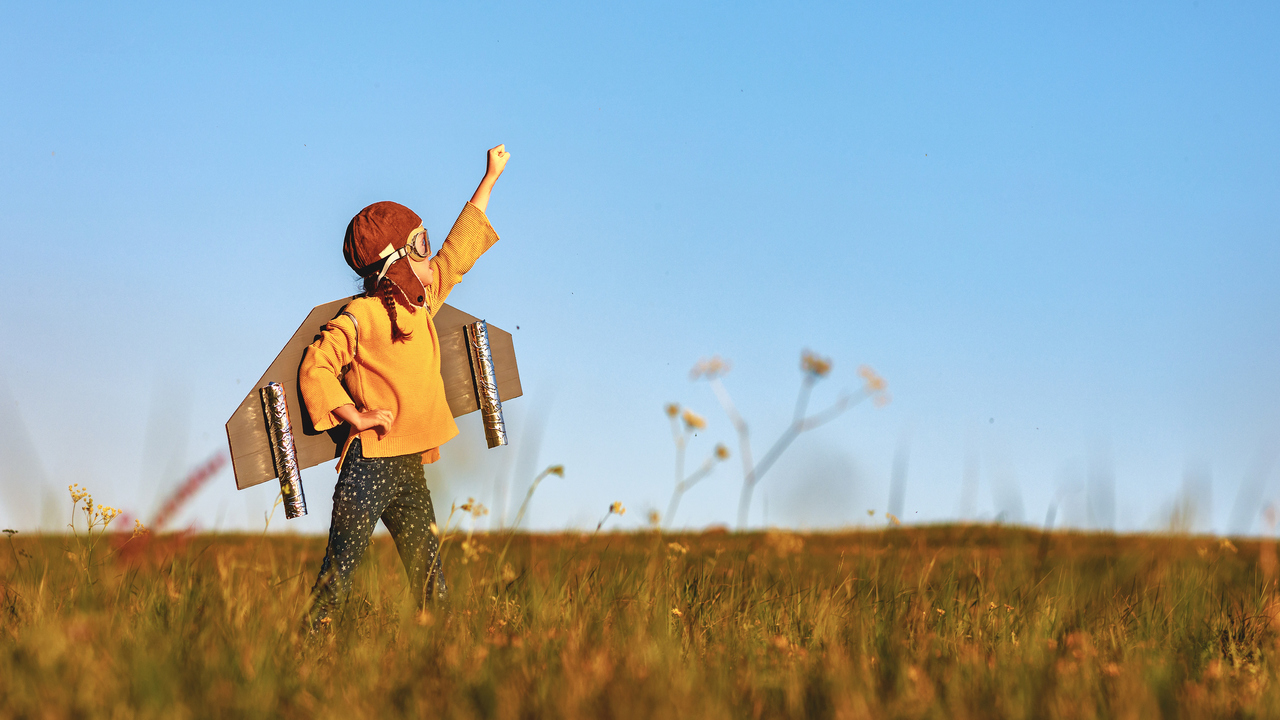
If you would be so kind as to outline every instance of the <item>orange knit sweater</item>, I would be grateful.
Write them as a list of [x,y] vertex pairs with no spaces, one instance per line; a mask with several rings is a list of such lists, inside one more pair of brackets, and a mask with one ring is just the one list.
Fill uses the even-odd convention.
[[[351,432],[341,454],[344,458],[353,438],[360,437],[365,457],[388,457],[422,452],[424,464],[439,459],[438,447],[459,433],[447,403],[440,371],[440,344],[432,319],[452,289],[478,258],[499,239],[482,210],[468,202],[432,262],[437,280],[429,287],[424,308],[415,308],[402,302],[397,292],[397,324],[412,337],[402,342],[392,342],[390,317],[378,297],[356,297],[345,308],[358,322],[358,331],[352,319],[343,314],[329,322],[305,354],[299,372],[299,390],[316,430],[328,430],[341,422],[332,411],[349,403],[359,410],[382,409],[392,412],[395,420],[380,440],[372,429],[359,433]],[[342,368],[350,364],[343,386]]]

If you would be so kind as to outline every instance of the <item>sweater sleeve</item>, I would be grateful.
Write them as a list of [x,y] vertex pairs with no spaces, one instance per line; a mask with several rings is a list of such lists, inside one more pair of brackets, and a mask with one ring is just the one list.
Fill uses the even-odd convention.
[[436,256],[431,259],[436,275],[436,281],[428,291],[428,306],[433,317],[444,302],[451,290],[472,267],[478,258],[499,239],[484,212],[469,201],[463,209]]
[[350,318],[345,315],[341,315],[326,324],[318,339],[311,344],[306,351],[299,369],[299,392],[316,430],[329,430],[342,422],[332,413],[335,409],[354,402],[341,382],[343,368],[354,360],[357,339],[355,326]]

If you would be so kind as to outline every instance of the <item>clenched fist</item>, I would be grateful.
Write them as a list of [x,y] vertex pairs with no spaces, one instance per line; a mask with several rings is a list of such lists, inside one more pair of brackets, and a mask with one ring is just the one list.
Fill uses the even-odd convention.
[[501,175],[511,154],[505,150],[505,144],[501,144],[493,148],[488,151],[487,171],[486,176],[496,180]]

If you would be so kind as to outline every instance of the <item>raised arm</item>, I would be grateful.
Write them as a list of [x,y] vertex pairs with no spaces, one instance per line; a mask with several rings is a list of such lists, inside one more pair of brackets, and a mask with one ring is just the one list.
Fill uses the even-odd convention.
[[487,212],[487,206],[492,188],[503,171],[510,155],[505,149],[505,143],[489,150],[487,158],[487,171],[475,192],[470,202],[476,206],[483,212]]

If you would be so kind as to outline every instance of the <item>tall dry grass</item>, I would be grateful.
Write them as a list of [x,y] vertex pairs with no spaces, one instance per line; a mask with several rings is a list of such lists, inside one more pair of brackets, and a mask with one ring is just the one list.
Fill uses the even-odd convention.
[[346,617],[331,634],[308,638],[299,621],[324,550],[324,538],[240,536],[141,537],[114,554],[100,549],[88,573],[72,536],[13,537],[0,558],[0,715],[7,717],[381,717],[406,714],[454,718],[809,717],[1004,717],[1027,718],[1276,716],[1280,711],[1276,653],[1280,610],[1274,586],[1258,569],[1260,544],[1194,538],[1053,534],[979,525],[836,534],[682,534],[516,535],[496,568],[506,536],[475,534],[476,553],[450,553],[446,570],[454,592],[450,604],[419,615],[404,601],[402,572],[390,538],[378,536],[360,571]]

